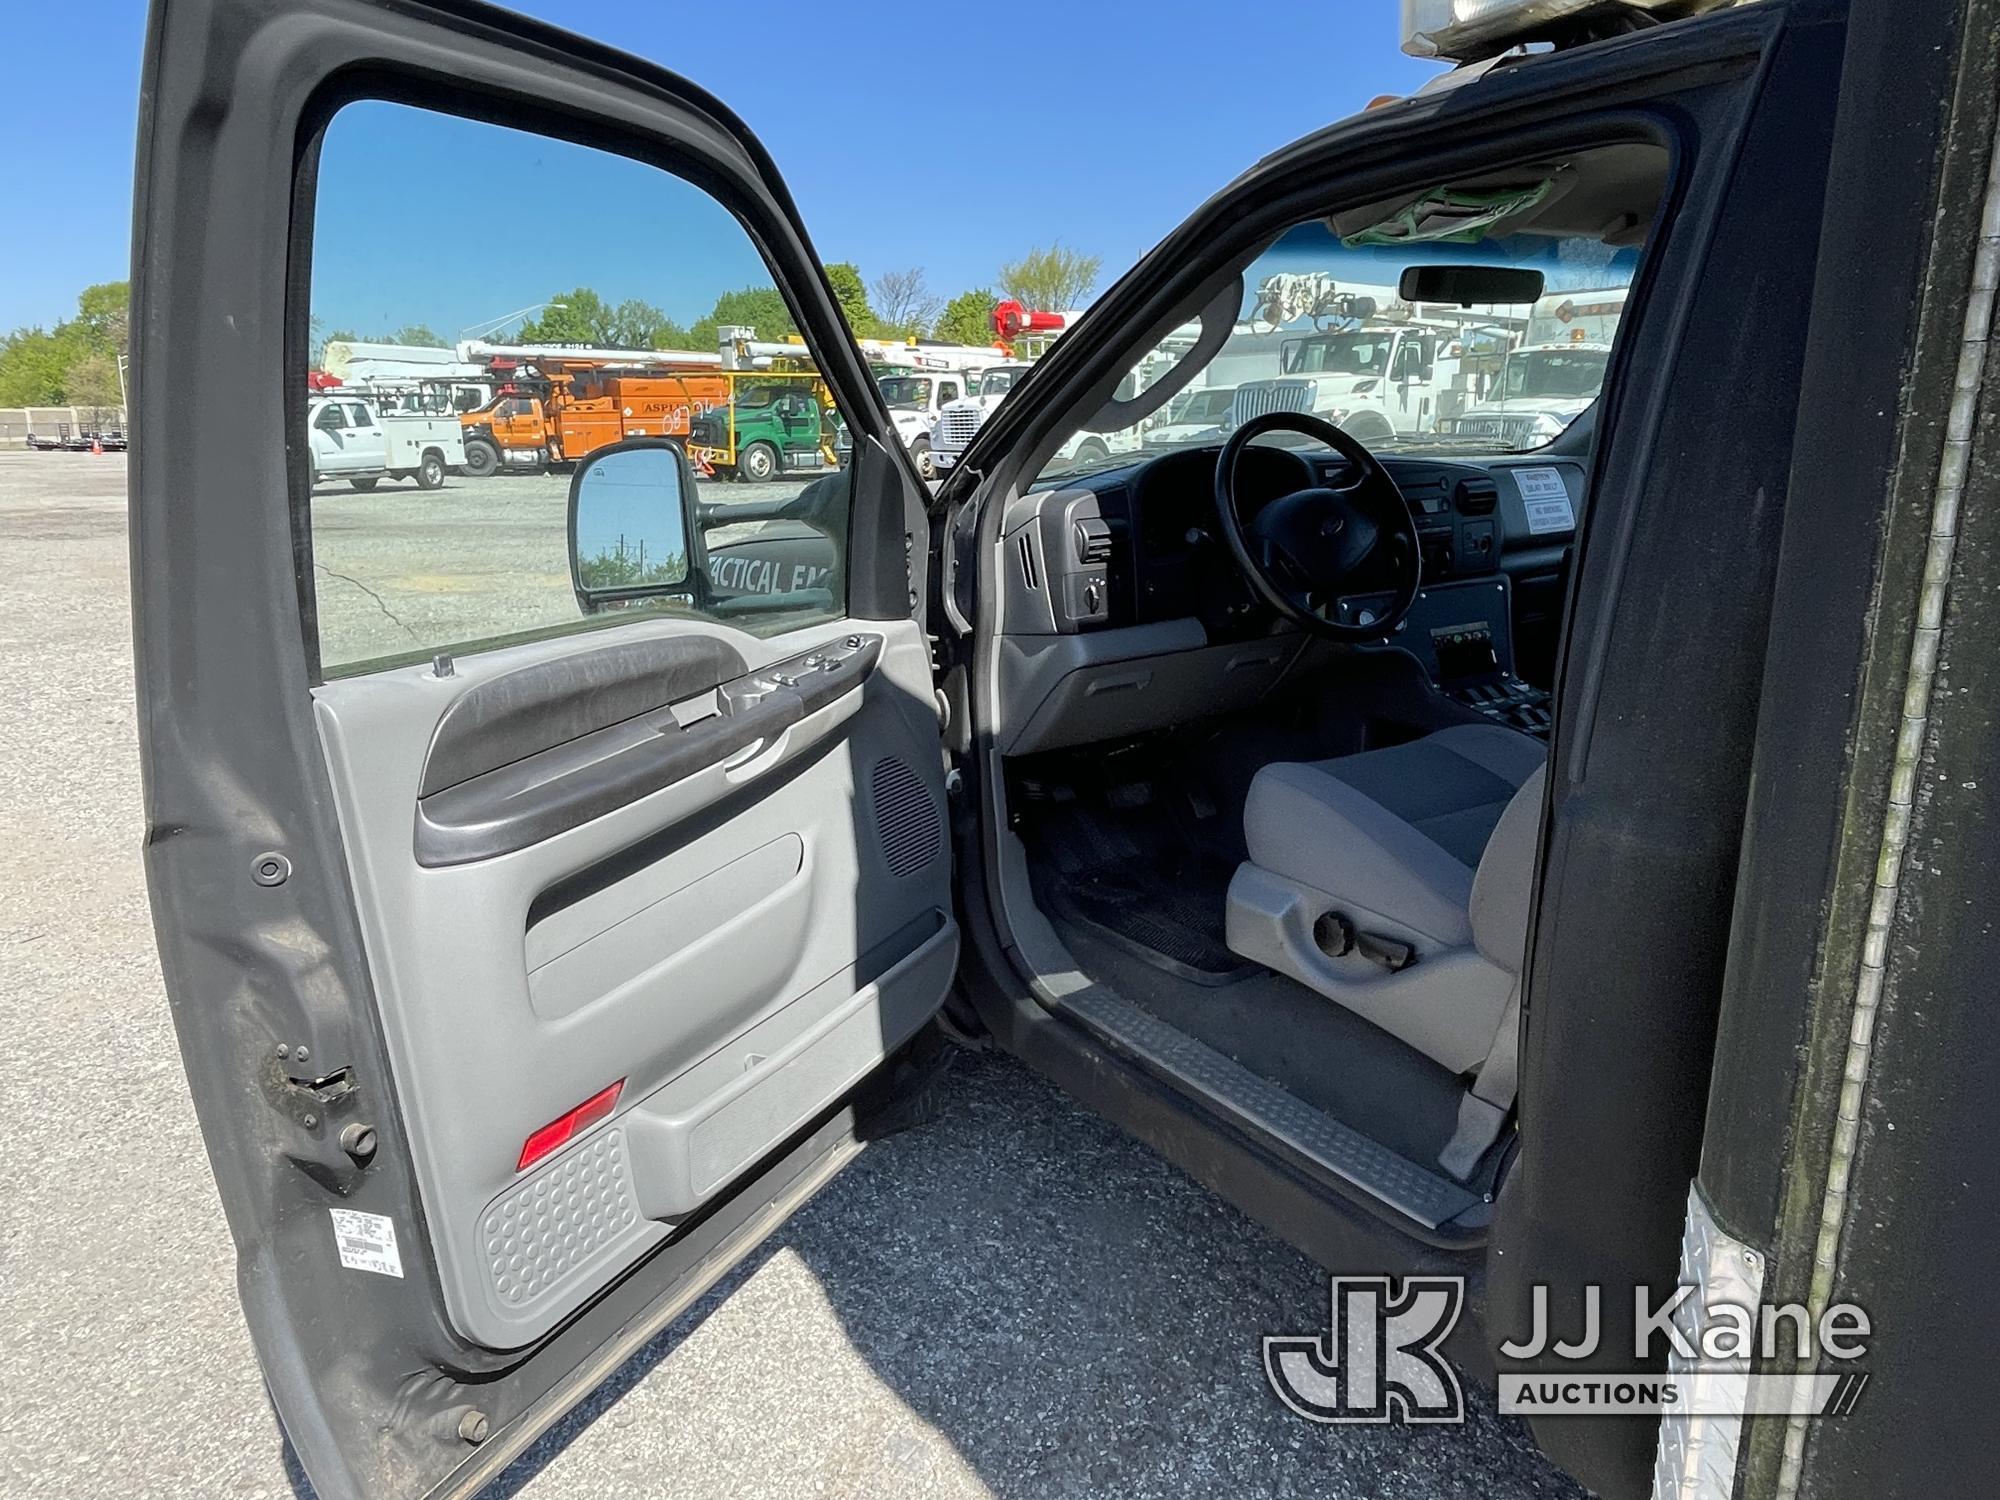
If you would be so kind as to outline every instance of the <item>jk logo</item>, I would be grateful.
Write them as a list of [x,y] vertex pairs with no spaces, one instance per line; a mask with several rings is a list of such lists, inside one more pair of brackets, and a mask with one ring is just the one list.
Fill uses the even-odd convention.
[[1266,1336],[1263,1342],[1265,1373],[1278,1397],[1296,1414],[1319,1423],[1461,1423],[1464,1419],[1463,1397],[1457,1374],[1437,1351],[1462,1313],[1465,1291],[1463,1277],[1404,1277],[1393,1288],[1389,1277],[1332,1277],[1330,1330],[1311,1336]]

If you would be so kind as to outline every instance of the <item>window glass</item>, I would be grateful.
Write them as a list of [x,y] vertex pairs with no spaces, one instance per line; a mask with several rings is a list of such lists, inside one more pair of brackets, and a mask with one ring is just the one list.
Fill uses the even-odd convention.
[[[332,676],[647,616],[699,614],[765,635],[845,614],[847,475],[836,467],[837,413],[767,264],[731,212],[697,186],[642,162],[505,128],[381,101],[347,106],[328,125],[320,157],[310,302],[311,486],[303,520],[311,535],[310,597],[323,674]],[[624,595],[579,605],[569,549],[569,486],[578,462],[612,444],[665,437],[684,455],[632,461],[598,487],[618,503],[610,558],[582,558],[586,578],[626,577]],[[465,221],[399,184],[461,180],[470,162],[507,162],[508,202],[556,207],[513,213],[468,256]]]
[[929,378],[916,376],[886,376],[878,382],[886,404],[892,409],[924,410],[929,402],[932,382]]
[[[1646,146],[1603,147],[1545,167],[1516,169],[1521,178],[1496,196],[1511,207],[1499,220],[1470,227],[1455,206],[1497,200],[1484,184],[1477,193],[1442,185],[1406,200],[1296,225],[1244,269],[1242,304],[1228,337],[1176,398],[1130,427],[1102,432],[1080,422],[1041,472],[1045,480],[1131,462],[1149,451],[1223,441],[1241,422],[1270,411],[1298,411],[1328,419],[1377,451],[1492,453],[1536,449],[1557,437],[1598,398],[1665,174],[1665,154]],[[1540,294],[1517,302],[1410,301],[1400,294],[1406,270],[1476,267],[1528,270],[1542,278]],[[1199,327],[1194,322],[1170,334],[1139,360],[1119,392],[1144,389],[1190,359]]]

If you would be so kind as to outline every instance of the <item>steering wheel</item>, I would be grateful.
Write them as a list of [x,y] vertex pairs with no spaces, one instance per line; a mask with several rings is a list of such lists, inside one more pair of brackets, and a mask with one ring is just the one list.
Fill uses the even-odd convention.
[[[1341,641],[1376,641],[1399,627],[1415,603],[1421,583],[1421,549],[1413,515],[1393,478],[1367,448],[1336,425],[1305,413],[1278,411],[1252,418],[1235,429],[1217,458],[1214,493],[1219,523],[1236,562],[1255,593],[1280,614],[1308,632]],[[1356,476],[1346,485],[1305,487],[1265,504],[1246,528],[1236,502],[1238,472],[1245,447],[1258,437],[1273,431],[1295,432],[1324,442],[1349,462]],[[1386,550],[1395,579],[1393,600],[1386,611],[1365,623],[1347,623],[1331,612],[1351,577]]]

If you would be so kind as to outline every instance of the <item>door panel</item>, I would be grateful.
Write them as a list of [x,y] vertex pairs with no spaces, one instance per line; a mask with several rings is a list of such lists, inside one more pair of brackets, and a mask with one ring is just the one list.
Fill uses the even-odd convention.
[[[453,1325],[482,1345],[513,1349],[542,1335],[906,1039],[934,1006],[955,959],[956,930],[939,900],[949,872],[934,716],[926,719],[928,648],[912,621],[865,627],[883,649],[865,678],[779,735],[518,849],[439,865],[424,858],[421,788],[439,728],[493,684],[635,647],[585,638],[464,658],[448,680],[415,666],[323,684],[313,695],[392,1066],[404,1104],[426,1216]],[[667,645],[693,638],[751,667],[863,635],[847,623],[762,641],[716,624],[630,626]],[[611,1124],[522,1173],[516,1166],[532,1133],[613,1084],[622,1084]],[[917,857],[880,836],[902,818],[916,823]],[[600,732],[665,738],[643,712]],[[713,692],[665,699],[693,714]],[[461,788],[506,772],[504,765],[457,783]],[[541,758],[518,740],[516,765]],[[565,1206],[552,1220],[537,1211],[552,1200]],[[896,805],[874,805],[882,784]]]
[[[135,208],[135,368],[205,376],[135,381],[131,531],[149,885],[167,989],[192,1093],[235,1242],[245,1315],[276,1407],[316,1492],[325,1497],[463,1493],[485,1481],[777,1224],[856,1150],[850,1088],[932,1013],[955,964],[941,766],[927,646],[908,603],[924,596],[921,492],[769,157],[721,104],[673,75],[518,16],[457,0],[171,0],[149,20]],[[791,312],[856,440],[857,468],[813,499],[846,552],[812,601],[702,602],[719,537],[691,550],[688,599],[580,619],[563,557],[562,512],[516,487],[480,513],[477,486],[458,480],[416,505],[312,489],[305,397],[314,273],[316,179],[335,115],[357,98],[509,128],[671,175],[713,200]],[[494,584],[404,534],[388,566],[367,527],[441,527],[456,542],[515,527],[527,515],[555,528]],[[454,277],[535,236],[463,237],[463,221],[418,202],[426,223],[480,252],[450,261]],[[617,239],[576,232],[585,194],[538,200],[566,254]],[[380,193],[361,231],[394,250],[387,267],[439,265],[383,222]],[[759,675],[814,651],[847,664],[785,684]],[[446,306],[433,326],[457,327],[485,308]]]

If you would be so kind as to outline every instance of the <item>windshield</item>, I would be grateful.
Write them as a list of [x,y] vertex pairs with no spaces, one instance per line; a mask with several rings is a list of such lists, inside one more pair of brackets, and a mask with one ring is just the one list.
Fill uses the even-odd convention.
[[1593,399],[1602,386],[1609,357],[1609,349],[1556,349],[1521,350],[1509,356],[1502,374],[1501,395],[1506,400],[1529,398]]
[[983,397],[998,396],[1010,390],[1027,372],[1027,367],[1016,367],[1010,366],[988,370],[979,377],[979,394]]
[[1168,421],[1175,424],[1200,424],[1211,425],[1220,421],[1229,411],[1234,393],[1231,389],[1205,389],[1180,397],[1172,408]]
[[893,409],[925,410],[931,398],[932,381],[926,377],[896,376],[882,378],[878,384],[887,405]]
[[1285,373],[1379,374],[1386,373],[1394,335],[1384,330],[1315,336],[1288,343],[1282,350]]
[[[1580,222],[1552,192],[1518,193],[1511,220],[1474,227],[1408,216],[1395,202],[1297,223],[1242,269],[1242,297],[1226,337],[1215,342],[1197,319],[1169,331],[1131,366],[1142,391],[1156,382],[1198,389],[1113,431],[1102,412],[1075,412],[1073,428],[1039,472],[1044,481],[1135,461],[1152,445],[1218,442],[1243,422],[1266,413],[1293,412],[1328,420],[1376,451],[1488,454],[1539,448],[1557,437],[1596,399],[1604,382],[1643,249],[1641,227],[1651,222],[1666,164],[1624,147],[1574,158],[1560,172],[1618,211],[1601,232],[1575,233]],[[1401,293],[1412,270],[1411,290],[1435,289],[1452,300],[1410,300]],[[1522,297],[1508,302],[1458,300],[1458,293],[1485,291]],[[1473,271],[1505,268],[1533,275],[1480,279]],[[1214,436],[1186,429],[1198,422],[1216,428]],[[1504,232],[1525,222],[1537,232]]]

